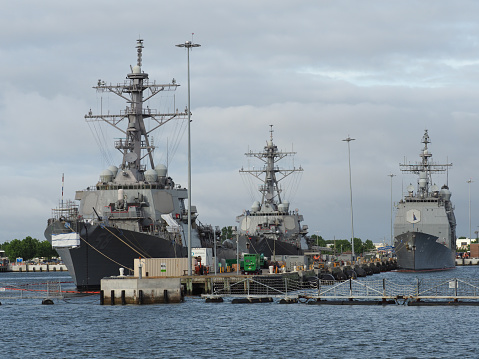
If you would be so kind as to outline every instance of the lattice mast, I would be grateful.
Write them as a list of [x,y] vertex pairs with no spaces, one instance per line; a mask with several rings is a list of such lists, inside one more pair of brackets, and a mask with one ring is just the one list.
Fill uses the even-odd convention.
[[432,154],[428,148],[428,144],[431,143],[429,137],[427,128],[426,129],[421,142],[425,145],[419,155],[421,157],[421,161],[414,164],[400,164],[400,170],[405,173],[413,173],[418,175],[418,195],[426,195],[430,192],[430,187],[432,184],[432,173],[443,173],[447,171],[450,166],[452,166],[452,163],[440,164],[436,163],[432,161]]
[[[292,156],[296,154],[296,152],[287,152],[279,151],[277,147],[273,142],[273,125],[270,125],[270,139],[265,147],[263,152],[251,152],[245,153],[246,156],[251,157],[256,157],[265,163],[264,168],[257,170],[246,170],[243,168],[238,172],[243,173],[248,173],[263,181],[263,185],[259,186],[259,190],[262,194],[262,204],[267,204],[276,205],[282,203],[281,194],[282,190],[278,184],[279,182],[290,175],[295,172],[303,171],[302,167],[290,169],[281,169],[277,166],[275,166],[276,163],[287,156]],[[279,173],[280,178],[277,177]]]
[[[153,131],[175,118],[186,118],[188,109],[181,113],[177,110],[173,113],[159,113],[155,110],[148,107],[144,108],[144,103],[162,91],[175,91],[178,86],[174,78],[170,84],[157,84],[156,81],[149,82],[147,73],[143,72],[141,68],[142,64],[142,58],[143,40],[138,38],[136,47],[137,51],[137,63],[133,68],[130,65],[131,73],[127,74],[127,80],[116,85],[107,84],[100,79],[97,85],[93,87],[99,92],[110,92],[120,97],[126,101],[127,105],[125,109],[120,111],[120,114],[107,114],[93,115],[91,109],[85,117],[86,121],[104,121],[124,134],[125,138],[115,142],[115,148],[121,152],[123,157],[121,167],[122,170],[130,170],[135,176],[136,180],[140,180],[139,174],[146,169],[141,165],[141,160],[148,157],[151,168],[155,168],[153,157],[153,152],[155,147],[149,140],[149,134]],[[144,119],[149,118],[156,122],[156,125],[147,131]],[[125,120],[129,122],[126,130],[119,127],[119,123]]]

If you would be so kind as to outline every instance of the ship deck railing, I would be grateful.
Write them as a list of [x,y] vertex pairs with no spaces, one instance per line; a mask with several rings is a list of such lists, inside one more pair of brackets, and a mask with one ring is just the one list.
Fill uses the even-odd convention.
[[207,298],[230,297],[235,298],[239,297],[256,298],[270,297],[275,298],[297,298],[306,301],[314,300],[319,301],[374,301],[391,301],[401,304],[413,301],[417,302],[426,300],[431,301],[448,301],[452,302],[467,301],[479,303],[479,279],[465,279],[455,278],[439,280],[435,279],[419,279],[412,283],[400,283],[387,279],[368,280],[364,279],[351,279],[343,281],[306,280],[277,276],[267,276],[223,277],[212,278],[212,294],[202,295]]

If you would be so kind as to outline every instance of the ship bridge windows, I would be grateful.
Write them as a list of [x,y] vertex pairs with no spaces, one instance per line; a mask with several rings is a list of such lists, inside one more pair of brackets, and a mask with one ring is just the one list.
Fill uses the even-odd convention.
[[438,202],[438,199],[430,198],[432,199],[426,199],[410,198],[406,198],[406,202],[412,202],[429,203],[433,203]]
[[97,190],[113,190],[124,189],[128,190],[129,189],[133,190],[144,189],[163,189],[164,187],[158,184],[154,183],[145,183],[125,184],[123,185],[119,184],[103,183],[99,183],[96,187]]

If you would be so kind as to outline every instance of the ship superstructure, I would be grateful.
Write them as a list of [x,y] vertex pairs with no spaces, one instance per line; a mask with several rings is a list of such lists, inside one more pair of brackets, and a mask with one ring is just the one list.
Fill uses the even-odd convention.
[[[75,200],[79,201],[79,205],[69,201],[53,211],[53,215],[44,234],[62,258],[79,289],[99,288],[101,277],[118,275],[120,267],[132,271],[134,258],[143,257],[187,257],[186,243],[184,233],[187,233],[187,210],[184,200],[188,198],[187,189],[175,184],[164,164],[155,164],[153,154],[155,147],[150,140],[150,133],[174,119],[186,119],[189,109],[184,112],[161,113],[146,106],[145,102],[163,91],[173,91],[179,86],[174,79],[169,83],[163,84],[149,81],[148,74],[142,70],[143,39],[137,41],[137,64],[132,67],[123,83],[112,85],[100,80],[94,88],[100,92],[111,92],[126,101],[126,107],[117,114],[93,114],[91,109],[85,117],[86,121],[101,121],[110,125],[122,133],[123,137],[115,141],[114,147],[122,153],[122,160],[119,166],[111,166],[101,172],[98,184],[76,192]],[[196,208],[192,206],[191,214],[194,230],[192,234],[192,248],[204,246],[199,237],[207,240],[209,235],[198,236],[199,227],[196,222]],[[154,124],[147,130],[146,121]]]
[[452,164],[440,164],[432,162],[432,155],[428,147],[430,140],[426,129],[422,139],[424,146],[420,153],[421,161],[415,164],[400,164],[401,172],[418,174],[417,189],[412,184],[407,187],[407,195],[398,203],[394,226],[395,249],[397,256],[398,266],[405,270],[419,271],[426,270],[436,270],[452,268],[455,266],[455,235],[456,223],[453,206],[450,199],[452,195],[446,183],[440,188],[432,182],[432,173],[444,173]]
[[[271,124],[270,139],[266,141],[266,145],[262,152],[248,152],[244,155],[251,157],[255,157],[264,163],[263,167],[258,169],[241,169],[240,173],[250,174],[263,182],[258,188],[261,195],[261,201],[255,201],[250,210],[246,210],[242,215],[236,217],[236,221],[240,224],[238,229],[244,244],[242,249],[251,253],[262,253],[266,256],[277,255],[290,255],[301,254],[307,247],[305,238],[308,229],[308,225],[302,225],[303,217],[298,210],[290,211],[290,203],[282,198],[282,191],[279,182],[292,174],[303,171],[302,167],[289,169],[281,169],[276,163],[288,156],[294,156],[296,152],[284,152],[279,150],[273,142],[273,130]],[[240,241],[240,249],[243,242]]]

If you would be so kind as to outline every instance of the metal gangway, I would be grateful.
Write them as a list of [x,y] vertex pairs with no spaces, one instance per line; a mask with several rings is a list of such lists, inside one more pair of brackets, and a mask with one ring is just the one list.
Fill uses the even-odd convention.
[[278,276],[271,277],[267,276],[253,276],[240,279],[227,277],[221,278],[214,278],[212,284],[212,293],[202,297],[211,298],[239,297],[254,298],[273,298],[296,299],[301,302],[322,302],[326,303],[334,301],[347,302],[376,301],[384,304],[388,303],[405,304],[417,303],[427,301],[435,303],[448,302],[472,304],[479,303],[479,279],[463,279],[459,278],[443,279],[417,279],[410,283],[403,283],[388,279],[367,280],[363,279],[351,279],[344,281],[304,280]]

